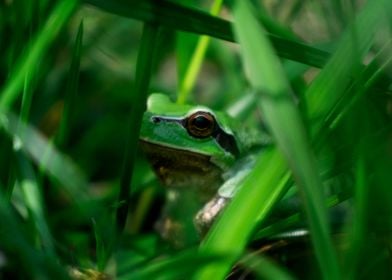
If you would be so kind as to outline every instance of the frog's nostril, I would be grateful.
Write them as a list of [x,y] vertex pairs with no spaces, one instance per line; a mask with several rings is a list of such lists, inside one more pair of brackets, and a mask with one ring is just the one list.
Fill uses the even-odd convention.
[[158,123],[162,120],[158,117],[152,117],[151,120],[153,123]]

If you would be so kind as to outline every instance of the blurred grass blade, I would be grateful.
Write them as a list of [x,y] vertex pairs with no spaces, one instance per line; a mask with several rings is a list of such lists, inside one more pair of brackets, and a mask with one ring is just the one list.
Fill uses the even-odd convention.
[[142,267],[130,268],[128,273],[123,275],[119,275],[117,279],[122,280],[133,279],[137,280],[152,279],[170,280],[175,279],[190,279],[190,276],[194,274],[199,267],[208,263],[217,263],[225,260],[228,256],[214,255],[204,255],[198,254],[192,249],[181,252],[175,256],[163,257],[159,258],[155,261],[150,262],[148,265],[143,265]]
[[19,150],[16,152],[19,174],[18,179],[23,195],[25,203],[29,213],[29,219],[34,226],[34,228],[37,233],[38,240],[40,241],[43,250],[47,252],[49,256],[55,257],[54,242],[48,225],[44,215],[42,193],[33,169],[30,162],[28,160]]
[[135,234],[139,233],[142,228],[143,223],[153,202],[154,196],[156,191],[153,187],[149,186],[145,188],[141,194],[134,211],[132,222],[129,227],[129,231],[131,234]]
[[345,279],[358,279],[359,264],[361,257],[361,250],[364,246],[362,244],[366,243],[366,237],[368,221],[369,194],[366,170],[364,158],[362,153],[361,157],[357,160],[355,193],[354,197],[355,201],[354,205],[355,213],[354,219],[352,224],[352,228],[349,233],[349,247],[346,253],[345,266]]
[[264,112],[265,118],[276,140],[278,147],[283,153],[292,171],[297,184],[301,191],[310,228],[312,240],[321,270],[324,279],[339,279],[339,270],[329,231],[326,208],[322,193],[323,188],[307,136],[305,127],[301,120],[300,114],[291,95],[291,90],[278,58],[275,54],[271,44],[251,12],[250,6],[244,1],[237,1],[234,10],[234,28],[240,43],[244,62],[249,71],[249,78],[252,85],[260,94],[260,106]]
[[[283,219],[279,219],[279,220],[271,224],[266,225],[255,234],[253,236],[253,240],[258,240],[272,236],[280,233],[286,231],[290,230],[290,228],[299,224],[304,221],[304,216],[302,212],[297,212]],[[327,202],[327,208],[331,208],[345,201],[349,198],[348,194],[344,195],[340,194],[341,195],[335,195],[328,197]]]
[[69,158],[62,154],[42,135],[34,128],[27,124],[20,122],[14,114],[10,113],[0,115],[0,124],[15,142],[16,149],[21,148],[35,161],[37,165],[44,169],[47,173],[55,178],[75,200],[83,200],[88,198],[87,193],[88,184],[83,175],[74,163]]
[[127,135],[127,141],[123,167],[120,185],[120,190],[118,200],[118,207],[116,215],[116,223],[119,234],[121,233],[125,225],[127,217],[130,199],[130,190],[136,155],[141,124],[142,120],[142,116],[145,110],[146,106],[147,97],[149,93],[149,86],[153,63],[157,48],[158,50],[157,41],[158,28],[155,24],[145,23],[144,25],[143,32],[136,65],[135,83],[136,93],[135,97],[132,101],[132,109],[129,116],[129,123]]
[[[179,4],[164,0],[158,1],[140,1],[114,0],[110,1],[102,0],[84,0],[84,2],[94,5],[108,12],[146,22],[154,22],[176,30],[205,35],[233,42],[234,38],[232,31],[230,22],[210,15],[202,11],[186,7]],[[324,51],[304,44],[281,38],[271,34],[270,39],[280,56],[306,64],[317,67],[321,67],[325,64],[329,57],[329,53]]]
[[281,219],[275,223],[272,224],[264,227],[253,236],[254,240],[258,240],[286,231],[291,227],[297,224],[304,219],[302,213],[296,213],[284,219]]
[[[39,245],[40,249],[44,251],[52,257],[55,257],[55,251],[52,237],[44,214],[41,188],[35,175],[35,172],[30,162],[26,157],[25,154],[16,147],[14,150],[15,156],[15,161],[18,173],[17,180],[22,192],[25,205],[28,210],[28,219],[32,226],[35,235],[35,239]],[[34,64],[26,70],[25,75],[23,92],[20,117],[21,126],[28,121],[35,84],[34,82],[37,71],[37,64]],[[31,37],[30,35],[27,49],[31,49],[32,43]]]
[[25,55],[22,55],[18,61],[17,66],[15,69],[15,73],[11,73],[9,76],[13,78],[7,82],[0,94],[0,110],[7,111],[12,105],[19,95],[25,79],[30,77],[30,73],[33,73],[33,69],[39,64],[39,61],[42,57],[65,23],[72,14],[78,2],[77,0],[61,0],[56,6],[41,31],[32,43],[30,48],[26,50]]
[[222,215],[209,231],[208,234],[200,246],[200,252],[203,254],[221,254],[231,256],[223,262],[208,265],[201,270],[195,279],[224,279],[236,259],[241,255],[254,228],[257,223],[265,218],[275,204],[282,196],[287,191],[289,175],[285,162],[279,152],[274,148],[264,150],[264,151],[258,158],[255,166],[244,182],[234,198],[224,211]]
[[92,222],[94,233],[95,241],[96,247],[95,245],[97,263],[97,267],[98,271],[103,272],[107,262],[107,260],[109,256],[107,251],[105,245],[102,235],[102,233],[96,221],[93,218]]
[[381,27],[381,24],[385,23],[388,15],[392,14],[392,2],[388,0],[378,0],[376,1],[368,1],[356,18],[354,24],[344,34],[338,48],[331,58],[326,66],[311,84],[305,94],[307,103],[309,119],[314,120],[313,132],[317,133],[323,120],[336,103],[350,81],[350,77],[356,74],[361,69],[360,65],[365,54],[369,49],[373,41],[374,36]]
[[281,23],[277,19],[270,15],[266,8],[263,6],[262,2],[253,1],[253,10],[257,13],[256,15],[257,17],[268,32],[278,36],[282,38],[286,38],[295,41],[299,41],[298,37],[290,28],[285,26]]
[[30,111],[33,94],[34,89],[33,80],[34,80],[35,68],[33,68],[26,71],[26,76],[25,78],[23,92],[21,110],[20,117],[21,121],[27,122]]
[[231,106],[226,109],[227,114],[234,118],[238,119],[239,120],[244,120],[249,117],[249,112],[252,112],[257,106],[257,101],[258,95],[254,90],[250,90],[246,92],[245,92],[240,99],[233,104],[229,105]]
[[73,117],[72,111],[75,104],[74,104],[78,89],[79,77],[80,63],[82,47],[83,31],[83,19],[79,25],[78,31],[76,37],[73,49],[72,57],[66,91],[65,94],[63,112],[60,125],[59,131],[56,137],[56,142],[58,147],[61,147],[65,142],[68,136],[68,132],[71,128]]
[[244,256],[239,262],[239,264],[248,270],[252,271],[259,279],[272,280],[277,280],[275,279],[284,280],[295,280],[284,268],[280,267],[275,263],[269,259],[261,255],[261,253],[257,254],[257,250],[256,253],[249,253]]
[[[384,78],[384,73],[391,67],[392,63],[391,49],[392,45],[392,40],[388,40],[385,44],[382,49],[378,52],[372,60],[361,72],[346,91],[338,98],[339,101],[332,107],[326,120],[324,127],[334,128],[353,107],[357,102],[362,97],[380,80]],[[380,60],[383,63],[380,65]]]
[[68,278],[62,266],[54,259],[43,254],[39,251],[34,249],[30,243],[31,237],[26,236],[29,231],[19,223],[19,217],[15,216],[1,190],[0,192],[0,247],[2,251],[12,253],[12,255],[17,257],[20,269],[23,269],[24,274],[34,279],[68,279]]
[[[182,104],[186,103],[187,97],[194,87],[195,82],[199,72],[207,49],[210,41],[210,37],[204,35],[199,37],[196,47],[191,58],[188,66],[184,76],[180,83],[178,96],[177,101],[178,104]],[[214,0],[211,10],[211,15],[217,15],[221,8],[223,0]]]

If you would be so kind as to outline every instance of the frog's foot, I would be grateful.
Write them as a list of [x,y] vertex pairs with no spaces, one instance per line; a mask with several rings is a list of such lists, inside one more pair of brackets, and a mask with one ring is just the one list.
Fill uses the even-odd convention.
[[161,217],[161,219],[155,224],[155,228],[159,233],[162,239],[168,242],[175,248],[182,248],[184,245],[185,240],[184,231],[184,227],[180,222],[176,221],[169,217],[165,216],[166,217]]
[[229,202],[230,198],[224,197],[217,195],[211,200],[199,211],[195,217],[194,222],[197,229],[200,235],[203,236],[205,235],[211,226],[213,222],[224,208],[227,204]]

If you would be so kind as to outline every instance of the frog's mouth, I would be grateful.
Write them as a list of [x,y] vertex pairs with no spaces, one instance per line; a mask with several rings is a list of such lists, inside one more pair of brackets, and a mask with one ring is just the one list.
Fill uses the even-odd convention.
[[214,193],[221,184],[222,182],[222,169],[210,161],[211,157],[207,155],[191,152],[193,151],[183,150],[157,144],[141,139],[140,141],[142,149],[145,153],[153,168],[163,185],[170,188],[194,188],[208,196]]

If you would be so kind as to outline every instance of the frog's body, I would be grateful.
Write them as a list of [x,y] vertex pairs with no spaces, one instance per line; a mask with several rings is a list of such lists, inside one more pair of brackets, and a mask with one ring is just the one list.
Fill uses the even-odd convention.
[[[215,112],[206,107],[173,104],[164,94],[153,94],[148,98],[147,110],[144,114],[140,137],[143,149],[162,183],[168,188],[167,203],[164,215],[159,224],[159,230],[162,236],[178,245],[195,241],[197,236],[193,219],[200,233],[206,230],[236,190],[235,185],[245,177],[248,171],[234,172],[229,172],[230,169],[235,170],[240,169],[236,165],[239,159],[244,157],[252,146],[248,138],[243,137],[242,128],[238,123],[222,112]],[[234,179],[238,172],[240,179]],[[246,168],[250,170],[249,164],[245,164]],[[227,173],[230,178],[224,178]]]

